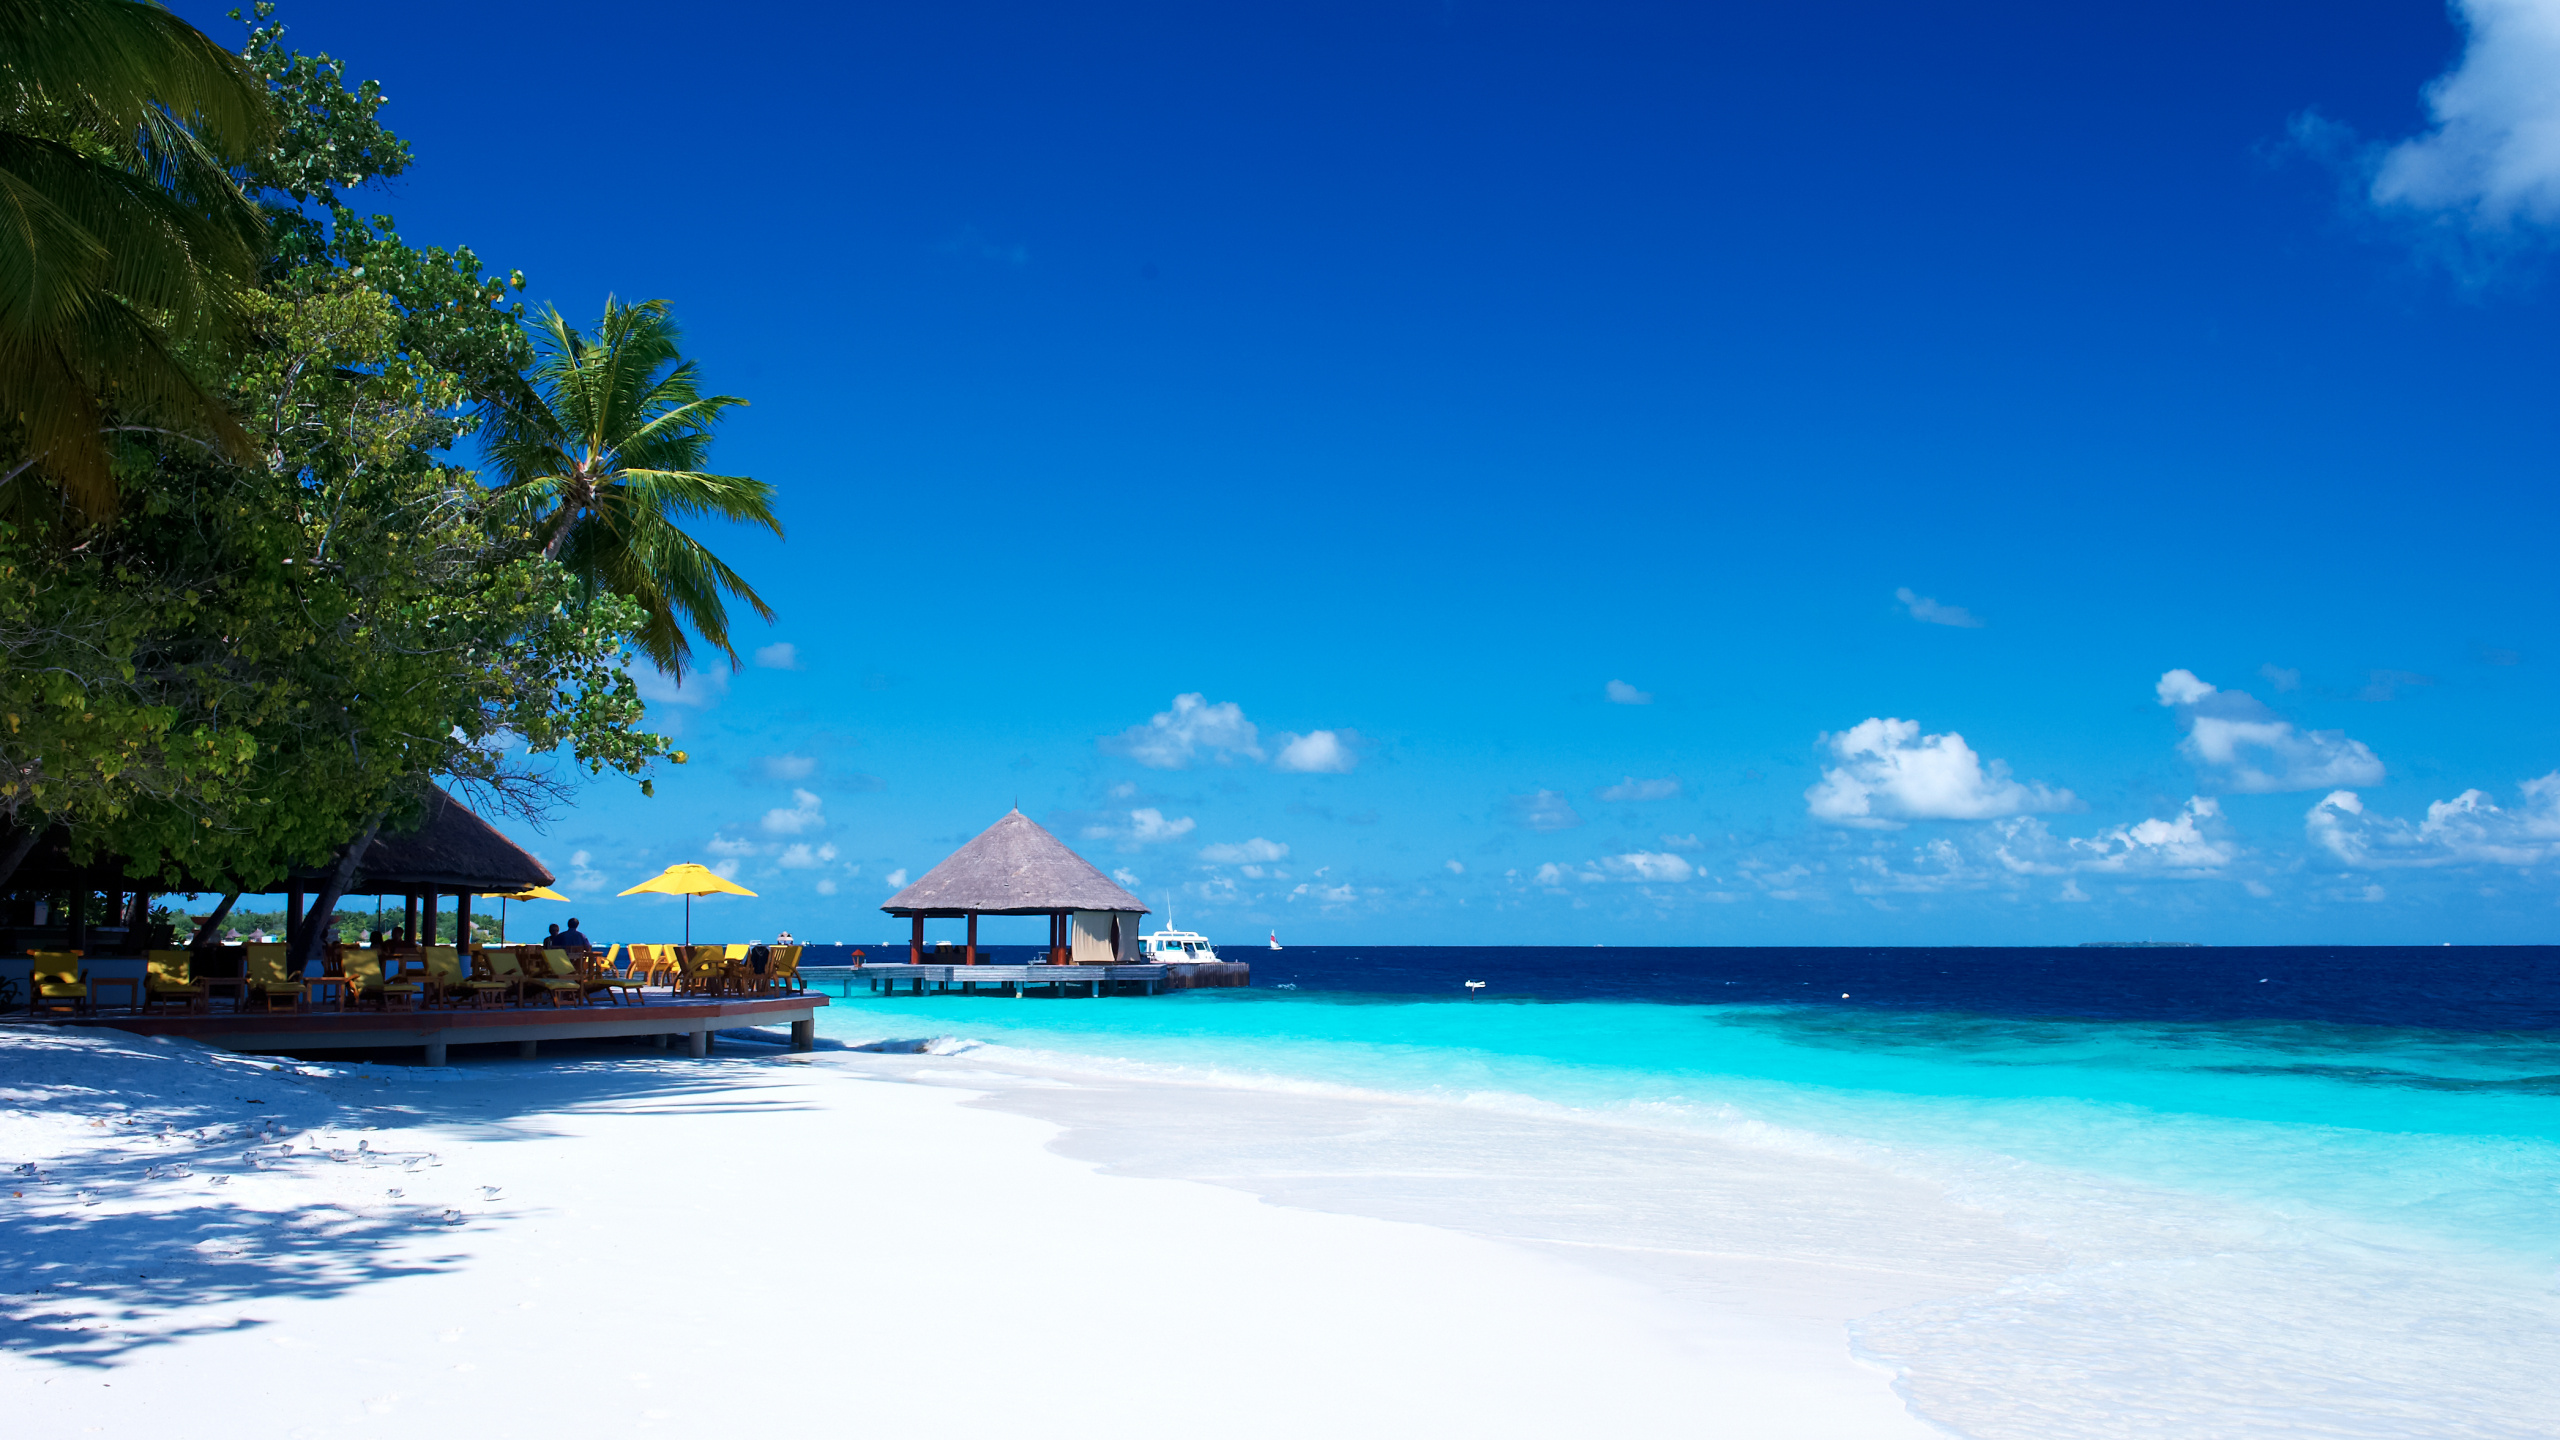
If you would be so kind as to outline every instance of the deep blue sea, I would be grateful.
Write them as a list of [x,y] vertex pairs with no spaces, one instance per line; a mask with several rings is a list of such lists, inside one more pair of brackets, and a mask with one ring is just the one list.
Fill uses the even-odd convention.
[[[2117,1432],[2089,1417],[2125,1413],[2124,1434],[2560,1435],[2560,1309],[2560,947],[1735,949],[1309,947],[1228,952],[1254,965],[1252,988],[1129,998],[874,997],[858,986],[821,1015],[821,1032],[851,1041],[947,1037],[1117,1073],[1224,1085],[1321,1087],[1585,1116],[1596,1124],[1677,1129],[1872,1165],[1924,1179],[2070,1257],[1993,1302],[1869,1321],[1859,1343],[1902,1371],[1916,1409],[1953,1431],[1984,1436]],[[2083,1374],[2088,1393],[2072,1417],[2016,1408],[2001,1376]],[[2151,1402],[2125,1356],[2187,1376],[2187,1399]]]

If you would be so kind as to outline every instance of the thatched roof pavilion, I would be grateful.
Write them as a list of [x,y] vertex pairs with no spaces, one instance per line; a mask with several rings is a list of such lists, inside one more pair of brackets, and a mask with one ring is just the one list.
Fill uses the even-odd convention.
[[1051,963],[1121,963],[1137,951],[1137,917],[1150,912],[1144,904],[1016,808],[881,906],[886,913],[913,920],[910,962],[921,962],[925,918],[968,918],[967,964],[977,963],[977,918],[982,915],[1049,915]]
[[[430,796],[424,818],[416,827],[399,835],[379,834],[360,861],[349,894],[513,894],[552,883],[556,877],[545,866],[439,787]],[[294,871],[289,883],[316,890],[331,866],[311,866]]]
[[[467,921],[470,896],[514,894],[553,882],[553,873],[441,788],[434,788],[419,823],[402,834],[378,834],[360,861],[346,895],[399,895],[405,898],[405,923],[414,935],[433,923],[439,896],[456,897],[456,934]],[[57,826],[39,839],[0,892],[42,894],[67,890],[73,896],[74,913],[66,917],[74,948],[84,947],[91,922],[83,907],[84,896],[97,892],[134,897],[138,903],[121,907],[104,929],[128,928],[146,913],[152,896],[167,893],[159,879],[129,876],[119,858],[102,855],[84,866],[70,862],[67,833]],[[299,925],[303,895],[320,891],[335,862],[297,868],[267,888],[287,895],[289,923]],[[221,876],[191,876],[174,886],[183,892],[226,894],[237,884]]]

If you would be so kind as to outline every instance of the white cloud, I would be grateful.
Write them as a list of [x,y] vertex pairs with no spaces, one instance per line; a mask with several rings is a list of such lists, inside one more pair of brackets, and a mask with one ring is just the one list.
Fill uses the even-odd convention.
[[790,671],[805,669],[792,643],[782,642],[757,648],[753,653],[753,662],[760,668]]
[[2302,675],[2298,668],[2280,667],[2271,662],[2261,665],[2259,672],[2279,694],[2300,689]]
[[819,880],[814,888],[817,894],[831,896],[837,893],[838,889],[836,881],[830,878]]
[[1112,871],[1112,878],[1123,887],[1133,890],[1142,883],[1140,877],[1125,866]]
[[909,882],[908,871],[902,867],[894,870],[883,879],[884,886],[893,893],[906,887]]
[[2346,864],[2360,868],[2425,867],[2475,863],[2527,867],[2560,857],[2560,770],[2521,784],[2522,802],[2513,809],[2501,808],[2476,788],[2430,805],[2425,819],[2417,823],[2369,815],[2355,792],[2341,789],[2321,799],[2306,815],[2307,836]]
[[1189,817],[1169,819],[1156,807],[1129,810],[1126,824],[1098,824],[1086,826],[1082,834],[1089,839],[1115,839],[1141,844],[1157,843],[1177,838],[1196,829],[1196,821]]
[[715,855],[729,857],[751,856],[759,852],[760,847],[754,841],[715,835],[706,843],[706,850]]
[[1595,792],[1600,800],[1614,802],[1638,802],[1662,800],[1677,796],[1681,791],[1681,783],[1676,776],[1653,779],[1643,779],[1627,776],[1618,784],[1607,787]]
[[1234,702],[1207,703],[1204,694],[1195,692],[1176,696],[1171,710],[1155,714],[1149,721],[1100,742],[1105,750],[1125,755],[1152,769],[1184,769],[1205,753],[1219,763],[1230,763],[1237,754],[1259,762],[1265,755],[1258,743],[1258,731]]
[[739,859],[732,858],[722,860],[710,867],[716,873],[727,879],[734,879],[739,870],[741,863]]
[[2552,0],[2454,0],[2469,38],[2460,62],[2425,88],[2433,128],[2390,148],[2382,157],[2369,193],[2379,206],[2459,214],[2481,229],[2503,229],[2520,220],[2544,225],[2560,219],[2560,89],[2551,78],[2560,72],[2560,4]]
[[605,875],[591,867],[592,856],[590,851],[582,849],[572,853],[569,862],[570,874],[561,880],[559,888],[578,891],[593,891],[605,888],[610,883]]
[[2006,762],[1992,761],[1987,768],[1958,733],[1922,736],[1918,722],[1872,717],[1844,732],[1825,737],[1839,766],[1824,769],[1822,780],[1805,792],[1810,813],[1817,818],[1857,828],[1899,828],[1905,821],[1919,819],[1979,819],[2072,808],[2078,803],[2070,791],[2012,780]]
[[1269,863],[1285,858],[1291,850],[1287,844],[1256,837],[1239,844],[1219,844],[1206,847],[1201,851],[1202,859],[1216,864]]
[[806,789],[794,789],[794,807],[772,809],[765,814],[759,824],[766,833],[776,835],[797,835],[824,828],[823,802],[820,796]]
[[2074,903],[2088,903],[2092,898],[2082,891],[2075,880],[2066,880],[2065,885],[2056,898],[2060,901]]
[[1611,703],[1626,705],[1650,705],[1655,698],[1651,692],[1643,691],[1623,680],[1613,679],[1608,681],[1605,690],[1607,700]]
[[1552,790],[1541,789],[1530,795],[1509,797],[1507,803],[1515,823],[1532,830],[1543,833],[1578,827],[1584,822],[1564,796]]
[[776,862],[783,869],[811,869],[835,861],[838,852],[832,844],[822,844],[814,848],[805,842],[790,844]]
[[1943,604],[1929,597],[1921,596],[1908,587],[1900,587],[1895,592],[1896,599],[1906,607],[1912,618],[1923,623],[1962,628],[1982,628],[1985,623],[1963,607]]
[[1300,883],[1290,894],[1290,899],[1313,898],[1326,908],[1350,903],[1357,899],[1356,888],[1347,883],[1333,886],[1319,886],[1308,883]]
[[1541,865],[1533,877],[1535,882],[1542,885],[1559,885],[1566,877],[1564,871],[1556,864],[1549,862]]
[[2179,749],[2222,788],[2241,793],[2272,793],[2380,783],[2385,767],[2367,746],[2336,731],[2301,731],[2245,692],[2220,690],[2184,668],[2165,672],[2155,687],[2160,705],[2176,709],[2189,730]]
[[2082,869],[2097,871],[2160,871],[2194,873],[2219,869],[2237,857],[2236,846],[2210,837],[2206,831],[2217,826],[2221,818],[2218,801],[2209,797],[2193,797],[2174,819],[2149,818],[2129,826],[2121,826],[2089,839],[2074,838],[2068,842]]
[[681,685],[644,661],[628,667],[637,691],[643,701],[707,709],[716,705],[725,694],[729,683],[728,671],[715,667],[694,670]]
[[1444,866],[1451,875],[1464,875],[1466,867],[1460,860],[1451,859],[1444,862]]
[[1604,868],[1623,879],[1660,882],[1687,882],[1697,873],[1687,860],[1675,854],[1637,851],[1603,858],[1600,862]]
[[817,767],[817,761],[812,757],[793,754],[761,756],[757,764],[764,778],[777,781],[794,782],[805,780],[811,776]]
[[1277,737],[1278,751],[1272,762],[1274,768],[1285,772],[1308,773],[1347,773],[1357,765],[1357,755],[1351,747],[1358,737],[1351,731],[1317,730],[1302,736],[1287,732]]
[[1657,838],[1664,848],[1672,850],[1696,850],[1704,848],[1695,832],[1686,835],[1664,834]]

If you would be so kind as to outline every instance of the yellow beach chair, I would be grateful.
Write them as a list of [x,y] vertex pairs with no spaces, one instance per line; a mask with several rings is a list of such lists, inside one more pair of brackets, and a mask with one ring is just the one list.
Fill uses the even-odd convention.
[[523,973],[522,984],[525,996],[529,1001],[536,996],[546,997],[555,1009],[571,999],[583,1006],[587,1003],[586,991],[566,950],[527,947],[516,952]]
[[174,1006],[185,1012],[204,1013],[210,1010],[210,987],[192,978],[192,956],[186,950],[151,950],[148,955],[148,971],[144,1008],[146,1012],[160,1005]]
[[39,1013],[47,1009],[64,1009],[76,1014],[86,1009],[88,993],[78,971],[83,952],[75,950],[30,951],[33,967],[30,983],[30,1014]]
[[299,978],[289,972],[286,958],[288,946],[276,943],[258,943],[244,946],[248,994],[260,1000],[267,1011],[300,1009],[304,999],[304,987]]

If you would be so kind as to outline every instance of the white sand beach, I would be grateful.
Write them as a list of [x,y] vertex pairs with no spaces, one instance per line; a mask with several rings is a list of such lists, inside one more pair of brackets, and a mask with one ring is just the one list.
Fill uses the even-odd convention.
[[[69,1436],[536,1436],[918,1429],[953,1434],[1914,1437],[1938,1433],[1906,1412],[1885,1370],[1854,1358],[1847,1321],[1889,1306],[1992,1286],[2034,1258],[2034,1247],[1906,1182],[1717,1146],[1541,1147],[1535,1119],[1389,1101],[1070,1079],[985,1057],[729,1046],[706,1062],[607,1048],[533,1062],[479,1058],[442,1070],[260,1059],[116,1033],[0,1033],[0,1150],[13,1243],[0,1267],[0,1378],[24,1433]],[[1612,1199],[1677,1193],[1691,1201],[1632,1230]]]

